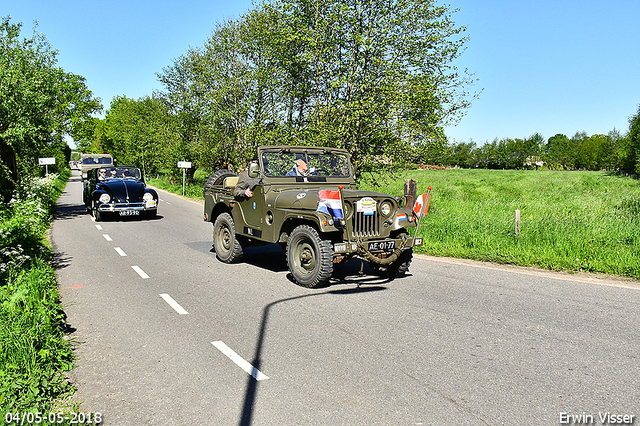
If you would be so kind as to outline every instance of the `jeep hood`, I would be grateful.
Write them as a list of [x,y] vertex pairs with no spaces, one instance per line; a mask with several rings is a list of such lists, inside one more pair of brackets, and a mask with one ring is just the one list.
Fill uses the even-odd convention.
[[[316,188],[305,189],[293,189],[280,192],[276,194],[272,204],[278,209],[289,209],[316,210],[319,202],[319,191],[324,190],[337,190],[337,188],[328,187]],[[370,197],[379,201],[383,199],[387,199],[394,198],[389,195],[382,193],[371,191],[367,191],[352,189],[343,189],[343,195],[344,199],[353,202],[365,197]]]

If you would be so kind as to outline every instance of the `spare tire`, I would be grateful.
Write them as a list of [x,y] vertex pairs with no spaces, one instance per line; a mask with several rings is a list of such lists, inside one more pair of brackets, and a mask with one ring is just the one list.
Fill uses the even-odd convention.
[[222,169],[216,171],[210,175],[206,182],[204,186],[203,192],[203,196],[207,194],[213,186],[219,186],[223,183],[225,178],[238,176],[238,173],[232,170],[228,169]]

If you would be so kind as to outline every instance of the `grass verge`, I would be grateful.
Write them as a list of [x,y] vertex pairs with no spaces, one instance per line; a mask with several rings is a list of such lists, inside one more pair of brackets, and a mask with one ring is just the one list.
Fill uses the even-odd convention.
[[63,190],[71,172],[67,171],[57,175],[50,175],[46,178],[30,180],[17,190],[11,203],[0,208],[0,342],[0,421],[4,420],[5,424],[19,422],[29,423],[28,419],[23,419],[25,413],[31,413],[32,423],[36,423],[34,413],[69,412],[77,408],[69,401],[74,389],[65,379],[63,372],[72,369],[73,356],[71,344],[66,340],[62,326],[65,316],[58,299],[56,274],[50,263],[52,250],[46,237],[57,199]]

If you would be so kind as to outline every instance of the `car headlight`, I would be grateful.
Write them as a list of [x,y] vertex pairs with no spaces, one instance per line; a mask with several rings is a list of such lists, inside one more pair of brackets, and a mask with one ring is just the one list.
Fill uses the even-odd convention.
[[143,196],[143,200],[148,202],[153,200],[154,198],[152,194],[150,193],[145,193]]
[[380,206],[380,211],[383,216],[388,216],[391,212],[392,207],[390,202],[384,201]]
[[104,193],[100,195],[99,199],[100,203],[108,203],[110,200],[110,196],[108,194]]

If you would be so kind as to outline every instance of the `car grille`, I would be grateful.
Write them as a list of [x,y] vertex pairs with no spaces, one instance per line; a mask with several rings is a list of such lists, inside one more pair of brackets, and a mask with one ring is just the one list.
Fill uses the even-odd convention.
[[366,215],[361,212],[355,212],[353,215],[353,236],[362,238],[371,237],[376,237],[380,236],[380,219],[379,215]]

